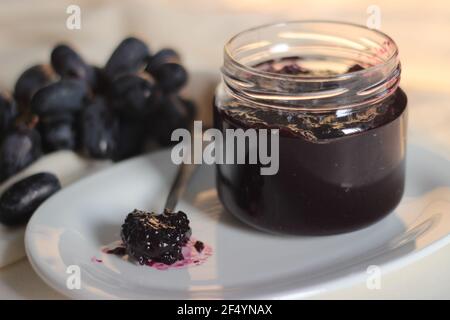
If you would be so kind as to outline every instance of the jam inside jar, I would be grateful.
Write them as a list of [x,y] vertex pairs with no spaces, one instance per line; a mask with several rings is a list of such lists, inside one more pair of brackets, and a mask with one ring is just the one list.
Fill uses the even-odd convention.
[[[393,211],[403,195],[405,176],[406,127],[407,121],[406,96],[399,86],[401,68],[396,44],[386,34],[357,25],[343,23],[306,21],[284,23],[264,26],[245,31],[232,38],[225,46],[222,84],[218,86],[214,100],[214,126],[225,134],[225,129],[279,129],[279,169],[275,175],[261,175],[262,164],[217,164],[217,186],[219,197],[226,210],[248,224],[263,230],[281,234],[322,235],[352,231],[370,225]],[[244,148],[247,157],[251,145]]]

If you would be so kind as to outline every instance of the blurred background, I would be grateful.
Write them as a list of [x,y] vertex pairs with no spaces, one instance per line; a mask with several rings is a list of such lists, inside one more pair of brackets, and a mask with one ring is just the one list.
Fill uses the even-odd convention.
[[[191,73],[191,80],[186,92],[201,105],[200,117],[209,119],[212,93],[220,76],[219,71],[222,61],[223,45],[232,35],[247,28],[265,23],[287,20],[310,19],[323,19],[347,21],[366,25],[371,18],[374,4],[380,11],[381,30],[390,35],[398,44],[403,67],[402,86],[408,94],[410,103],[411,134],[421,140],[426,132],[425,144],[432,142],[445,149],[450,143],[450,111],[450,62],[450,2],[435,0],[426,1],[352,0],[333,1],[328,0],[303,1],[299,0],[169,0],[57,0],[0,0],[0,88],[9,89],[26,65],[48,61],[50,52],[55,43],[62,41],[70,43],[91,63],[103,65],[115,46],[127,35],[135,35],[145,40],[154,51],[167,46],[177,49],[183,55],[183,61]],[[67,7],[74,4],[81,8],[81,30],[66,29]]]

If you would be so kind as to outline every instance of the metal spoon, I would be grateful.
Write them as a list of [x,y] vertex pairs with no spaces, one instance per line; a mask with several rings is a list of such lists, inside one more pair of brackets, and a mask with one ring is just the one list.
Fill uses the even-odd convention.
[[175,210],[177,203],[184,193],[191,177],[198,166],[199,165],[193,164],[189,164],[183,163],[179,165],[177,173],[166,200],[165,209],[171,212]]

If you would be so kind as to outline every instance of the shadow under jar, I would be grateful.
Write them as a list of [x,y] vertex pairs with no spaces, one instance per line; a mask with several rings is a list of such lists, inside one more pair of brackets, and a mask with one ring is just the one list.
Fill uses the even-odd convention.
[[[214,103],[214,123],[216,128],[222,131],[226,145],[225,129],[279,129],[279,171],[273,175],[261,175],[261,164],[217,164],[217,187],[221,202],[228,211],[251,226],[275,233],[305,235],[324,235],[352,231],[369,225],[384,217],[397,206],[403,194],[405,177],[406,127],[407,123],[406,96],[399,86],[401,71],[397,47],[393,40],[383,33],[353,24],[317,21],[300,21],[263,26],[245,31],[232,38],[225,46],[222,83],[217,88]],[[247,144],[244,149],[248,160],[248,151],[255,146]]]

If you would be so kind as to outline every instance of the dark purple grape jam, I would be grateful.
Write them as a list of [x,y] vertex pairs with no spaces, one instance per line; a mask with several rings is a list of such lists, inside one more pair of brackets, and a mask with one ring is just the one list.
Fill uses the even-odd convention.
[[[160,262],[169,265],[184,259],[182,251],[182,247],[188,242],[192,232],[189,225],[189,221],[185,213],[181,211],[175,212],[171,212],[166,210],[161,214],[157,214],[139,210],[135,210],[128,214],[122,227],[121,234],[122,240],[127,254],[143,265],[152,262]],[[121,250],[116,248],[115,250]]]
[[[398,204],[403,194],[405,174],[406,94],[399,88],[392,95],[381,103],[357,114],[344,115],[337,112],[323,116],[303,116],[298,112],[288,115],[266,109],[245,107],[237,101],[214,106],[215,127],[223,131],[227,129],[280,128],[279,147],[279,172],[274,175],[260,175],[261,164],[217,164],[217,186],[220,199],[225,208],[240,219],[256,228],[276,233],[306,235],[323,235],[352,231],[369,225],[388,215]],[[297,64],[270,61],[256,66],[270,72],[296,74],[307,74],[311,72],[301,66],[301,61]],[[360,65],[349,68],[348,73],[364,69]]]

